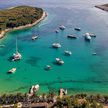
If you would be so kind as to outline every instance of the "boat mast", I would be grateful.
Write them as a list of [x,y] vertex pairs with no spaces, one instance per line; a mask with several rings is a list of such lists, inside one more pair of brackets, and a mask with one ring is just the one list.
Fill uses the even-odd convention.
[[16,53],[18,53],[17,41],[17,36],[16,39]]

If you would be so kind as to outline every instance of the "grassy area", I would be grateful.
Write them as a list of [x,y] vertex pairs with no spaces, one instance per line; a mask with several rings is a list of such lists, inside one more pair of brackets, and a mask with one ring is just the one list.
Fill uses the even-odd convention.
[[40,19],[43,13],[43,9],[34,7],[26,6],[17,6],[19,7],[15,7],[10,9],[0,10],[0,31],[4,30],[8,28],[19,27],[19,26],[23,26],[27,24],[31,24],[37,20]]

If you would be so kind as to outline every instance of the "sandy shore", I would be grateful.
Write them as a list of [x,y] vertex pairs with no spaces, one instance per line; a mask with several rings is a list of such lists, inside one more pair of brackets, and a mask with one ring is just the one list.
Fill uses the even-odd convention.
[[0,39],[4,37],[6,33],[14,30],[18,30],[31,27],[37,24],[44,19],[47,15],[46,11],[45,13],[44,11],[42,17],[33,23],[32,24],[28,24],[24,26],[15,27],[10,29],[11,28],[7,29],[6,29],[2,31],[1,31],[0,35]]
[[99,5],[95,6],[95,7],[105,11],[108,11],[108,7],[104,5]]

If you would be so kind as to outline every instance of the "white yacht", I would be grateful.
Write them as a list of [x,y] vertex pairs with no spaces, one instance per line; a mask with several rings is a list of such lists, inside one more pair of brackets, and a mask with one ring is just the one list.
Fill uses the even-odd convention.
[[65,53],[67,55],[71,55],[73,53],[70,51],[66,50]]
[[9,70],[8,73],[15,73],[16,69],[17,68],[13,68]]
[[21,59],[22,57],[20,53],[18,52],[17,43],[17,37],[16,40],[16,53],[13,54],[12,61],[16,61]]
[[91,39],[91,37],[89,33],[85,33],[85,39],[88,41],[92,40]]
[[66,27],[64,25],[60,25],[59,28],[61,30],[65,30]]
[[38,36],[32,36],[32,40],[34,40],[38,39]]
[[59,43],[53,43],[52,46],[54,48],[60,48],[61,46],[61,44]]
[[64,61],[59,58],[56,58],[56,63],[60,65],[64,64]]

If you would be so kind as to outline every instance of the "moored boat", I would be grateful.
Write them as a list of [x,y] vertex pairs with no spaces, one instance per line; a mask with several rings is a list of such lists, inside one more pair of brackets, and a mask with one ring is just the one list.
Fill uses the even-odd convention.
[[72,34],[71,34],[67,36],[67,38],[76,39],[78,38],[74,35]]
[[70,51],[66,50],[65,53],[65,55],[71,55],[73,53]]
[[34,93],[38,91],[40,86],[37,84],[38,85],[33,85],[30,89],[29,93],[30,93],[31,95],[36,94]]
[[52,46],[54,48],[60,48],[61,46],[61,44],[59,43],[53,43]]
[[93,53],[91,54],[93,55],[97,55],[97,53],[95,52]]
[[16,39],[16,53],[14,53],[12,57],[12,61],[16,61],[21,59],[22,57],[22,55],[18,52],[17,41],[17,37]]
[[66,27],[64,25],[60,25],[59,28],[61,30],[65,30]]
[[38,36],[32,36],[32,40],[34,40],[38,39]]
[[81,31],[81,28],[74,28],[74,30],[79,31]]
[[90,41],[91,39],[91,35],[90,37],[89,33],[85,33],[85,40]]
[[55,33],[59,33],[59,30],[55,30]]
[[56,58],[56,63],[60,65],[64,64],[64,61],[62,59],[58,58]]
[[49,65],[46,65],[45,68],[45,70],[51,70],[53,68]]
[[15,73],[16,72],[16,68],[13,68],[9,70],[8,73]]

